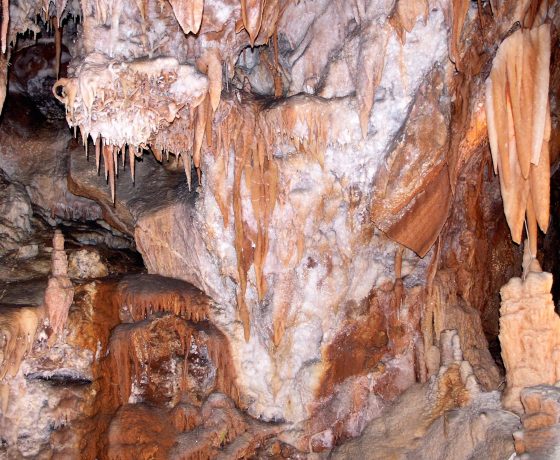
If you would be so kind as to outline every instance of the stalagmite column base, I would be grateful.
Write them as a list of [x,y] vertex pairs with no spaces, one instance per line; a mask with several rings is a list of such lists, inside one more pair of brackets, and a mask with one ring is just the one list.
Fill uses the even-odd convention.
[[525,387],[542,384],[553,384],[560,379],[560,318],[555,312],[551,292],[553,278],[552,274],[540,271],[537,261],[526,257],[524,263],[526,276],[522,278],[512,278],[500,291],[502,300],[500,312],[500,332],[499,337],[502,350],[502,355],[506,370],[507,386],[502,400],[505,407],[519,413],[523,412],[520,396],[521,390]]
[[64,237],[60,230],[56,230],[53,239],[53,245],[51,275],[45,292],[44,303],[45,308],[53,334],[52,338],[55,338],[64,328],[68,314],[68,311],[73,301],[74,293],[74,288],[67,274],[68,268],[68,260],[64,248]]
[[521,390],[521,400],[526,413],[522,418],[523,425],[522,430],[518,431],[513,434],[515,441],[515,449],[519,459],[536,459],[543,460],[560,458],[560,388],[546,385],[541,385]]

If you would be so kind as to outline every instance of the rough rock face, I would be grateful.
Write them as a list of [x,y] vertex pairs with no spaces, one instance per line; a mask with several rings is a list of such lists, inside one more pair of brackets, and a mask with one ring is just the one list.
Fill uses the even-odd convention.
[[108,275],[108,268],[102,259],[99,252],[93,249],[82,249],[72,253],[69,258],[68,269],[68,275],[70,278],[85,279],[100,278]]
[[31,234],[31,204],[28,195],[23,187],[9,181],[4,172],[0,171],[0,188],[2,196],[1,203],[1,210],[0,231],[2,235],[0,246],[0,256],[4,256],[9,252],[14,252],[22,246]]
[[502,410],[498,392],[482,393],[468,361],[463,360],[459,338],[456,331],[447,330],[442,333],[442,364],[436,375],[432,376],[428,384],[413,386],[398,399],[395,404],[367,427],[361,437],[336,449],[331,457],[339,459],[359,458],[367,452],[367,457],[374,459],[400,458],[437,459],[459,459],[478,458],[499,459],[508,458],[514,451],[512,433],[519,425],[519,419],[509,412]]

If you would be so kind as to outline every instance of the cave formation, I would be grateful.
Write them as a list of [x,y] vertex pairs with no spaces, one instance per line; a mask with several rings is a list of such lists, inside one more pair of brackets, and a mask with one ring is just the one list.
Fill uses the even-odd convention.
[[555,311],[560,299],[559,45],[560,3],[546,0],[2,0],[0,18],[0,458],[121,459],[363,458],[372,459],[560,459],[560,317]]

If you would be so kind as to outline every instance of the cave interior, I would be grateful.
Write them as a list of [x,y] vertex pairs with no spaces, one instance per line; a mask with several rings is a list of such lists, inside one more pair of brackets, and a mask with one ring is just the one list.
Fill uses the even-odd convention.
[[388,459],[465,460],[560,459],[560,1],[541,0],[1,0],[0,27],[0,459]]

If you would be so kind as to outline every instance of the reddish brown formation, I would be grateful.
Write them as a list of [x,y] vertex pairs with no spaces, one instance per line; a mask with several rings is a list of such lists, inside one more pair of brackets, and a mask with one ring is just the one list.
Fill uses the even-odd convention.
[[[348,324],[324,351],[323,356],[326,369],[321,383],[318,387],[318,398],[324,398],[333,394],[335,386],[349,377],[363,374],[384,366],[379,362],[383,357],[399,355],[406,352],[410,338],[419,326],[420,302],[418,289],[409,291],[404,301],[410,310],[405,318],[399,318],[400,310],[398,306],[403,300],[403,294],[398,288],[394,290],[392,285],[388,284],[382,289],[372,291],[369,296],[359,305],[348,305],[347,320]],[[398,278],[393,286],[399,285]]]
[[[187,283],[157,276],[126,276],[122,281],[95,282],[79,288],[77,298],[83,318],[77,323],[79,327],[68,334],[71,342],[94,351],[101,359],[93,364],[94,391],[83,410],[85,418],[72,424],[71,430],[82,441],[81,454],[88,458],[113,459],[170,458],[207,458],[218,453],[225,444],[242,458],[244,452],[250,453],[271,433],[270,429],[250,421],[235,409],[234,403],[239,401],[228,341],[215,327],[205,321],[195,323],[177,315],[208,307],[209,299]],[[119,325],[119,310],[123,310],[125,302],[129,311],[122,318],[137,322]],[[69,433],[67,429],[55,434],[60,443]],[[135,298],[141,307],[134,307]],[[128,404],[130,398],[136,404]]]
[[129,404],[120,408],[111,423],[108,434],[109,448],[107,458],[117,460],[172,459],[198,459],[221,458],[237,459],[248,458],[265,439],[273,435],[275,429],[251,420],[237,410],[230,400],[223,395],[214,393],[200,407],[187,403],[181,403],[172,408],[157,408],[143,404]]
[[115,399],[122,404],[129,402],[133,385],[137,394],[132,397],[151,401],[155,403],[174,402],[183,395],[193,392],[193,400],[204,398],[214,389],[225,393],[237,402],[239,399],[230,362],[228,345],[219,331],[209,325],[194,325],[175,316],[166,316],[132,324],[122,324],[113,330],[109,344],[109,355],[106,364],[111,380],[118,384],[112,386],[115,392]]
[[[428,82],[419,92],[410,116],[416,122],[407,124],[407,128],[394,151],[389,158],[386,168],[382,168],[376,179],[371,209],[372,221],[391,238],[422,256],[431,248],[442,228],[448,215],[452,197],[447,160],[450,135],[446,120],[447,116],[436,95],[438,84],[442,76],[435,71]],[[418,174],[418,170],[429,170],[431,174]],[[420,156],[416,155],[417,150],[422,152]],[[412,163],[409,158],[415,158]]]
[[44,307],[49,320],[50,325],[55,335],[60,334],[64,328],[68,314],[68,311],[72,303],[74,295],[74,288],[67,274],[68,268],[68,260],[64,248],[64,238],[60,230],[56,230],[53,239],[52,262],[51,276],[49,278],[48,285],[44,297]]
[[125,309],[131,317],[126,321],[131,322],[140,321],[155,313],[162,312],[171,313],[184,319],[196,322],[207,319],[210,303],[210,299],[198,289],[188,283],[180,280],[154,275],[131,275],[125,277],[117,284],[112,300],[115,305]]

